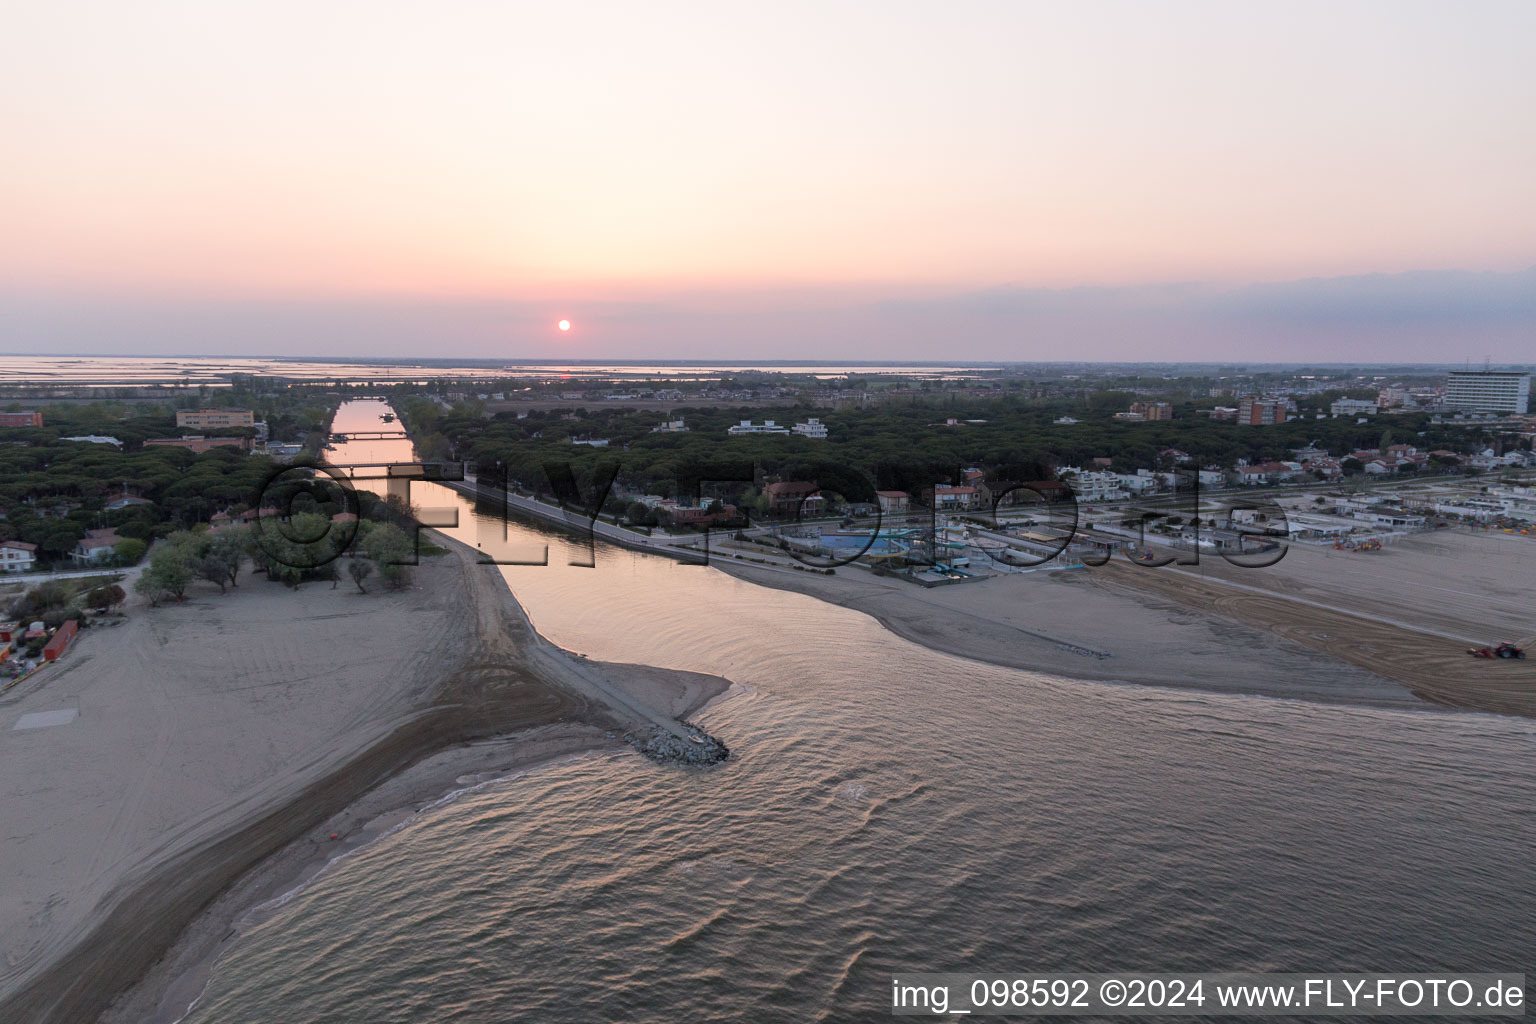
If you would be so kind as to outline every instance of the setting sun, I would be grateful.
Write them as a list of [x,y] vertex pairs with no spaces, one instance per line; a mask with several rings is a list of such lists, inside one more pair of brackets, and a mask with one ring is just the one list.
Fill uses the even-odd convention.
[[571,321],[563,319],[558,322],[558,329],[562,332],[568,332],[571,328]]

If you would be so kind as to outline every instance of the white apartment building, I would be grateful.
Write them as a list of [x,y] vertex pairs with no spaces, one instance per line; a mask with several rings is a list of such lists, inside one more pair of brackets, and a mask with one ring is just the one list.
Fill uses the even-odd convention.
[[810,418],[807,422],[796,423],[793,429],[793,433],[800,436],[818,439],[825,439],[829,436],[827,429],[818,418]]
[[1137,474],[1113,474],[1120,488],[1134,494],[1139,494],[1158,489],[1159,485],[1158,479],[1146,471],[1142,471]]
[[1485,413],[1523,415],[1529,411],[1531,374],[1522,372],[1480,371],[1457,371],[1449,374],[1444,403],[1448,409]]
[[758,425],[750,420],[741,421],[736,425],[728,428],[728,435],[735,436],[758,434],[776,434],[787,435],[791,433],[790,428],[777,425],[774,420],[769,419]]
[[1121,479],[1119,475],[1106,471],[1085,471],[1077,473],[1074,477],[1067,481],[1078,501],[1101,501],[1125,496],[1121,486]]
[[9,572],[27,572],[34,569],[36,545],[16,540],[8,540],[0,543],[0,571]]
[[1330,406],[1330,414],[1334,417],[1344,417],[1376,414],[1379,407],[1376,401],[1361,399],[1346,399],[1335,400]]

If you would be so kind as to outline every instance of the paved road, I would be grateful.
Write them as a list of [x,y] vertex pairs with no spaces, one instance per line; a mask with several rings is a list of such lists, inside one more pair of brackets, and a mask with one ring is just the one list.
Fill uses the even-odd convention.
[[120,568],[101,567],[93,569],[63,572],[42,572],[10,574],[0,572],[0,582],[17,581],[30,583],[56,579],[67,579],[88,577],[109,574],[123,574],[126,580],[140,573],[147,563],[142,562],[135,566]]

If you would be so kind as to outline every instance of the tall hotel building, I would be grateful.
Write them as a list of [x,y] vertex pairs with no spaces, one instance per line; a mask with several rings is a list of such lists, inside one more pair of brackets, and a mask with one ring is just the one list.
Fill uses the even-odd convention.
[[1474,371],[1458,371],[1449,374],[1444,404],[1446,408],[1483,413],[1524,414],[1528,413],[1531,374],[1523,372]]

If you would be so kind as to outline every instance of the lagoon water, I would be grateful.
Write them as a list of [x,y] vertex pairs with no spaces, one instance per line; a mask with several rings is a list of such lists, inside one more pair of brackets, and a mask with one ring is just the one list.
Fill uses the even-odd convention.
[[[1525,970],[1536,943],[1536,722],[1484,715],[1389,711],[1074,681],[968,662],[901,641],[864,615],[649,555],[598,546],[595,568],[572,567],[565,540],[513,523],[516,539],[549,547],[549,564],[500,570],[542,634],[590,657],[725,674],[741,688],[698,718],[734,755],[713,771],[656,766],[629,752],[586,756],[461,794],[335,866],[235,943],[187,1020],[199,1024],[394,1024],[718,1020],[751,1022],[885,1020],[892,971],[1325,970]],[[403,442],[353,443],[336,461],[404,460]],[[445,488],[421,487],[413,500],[461,507],[460,536],[475,540],[471,507]],[[337,429],[376,424],[380,405],[349,403]]]

